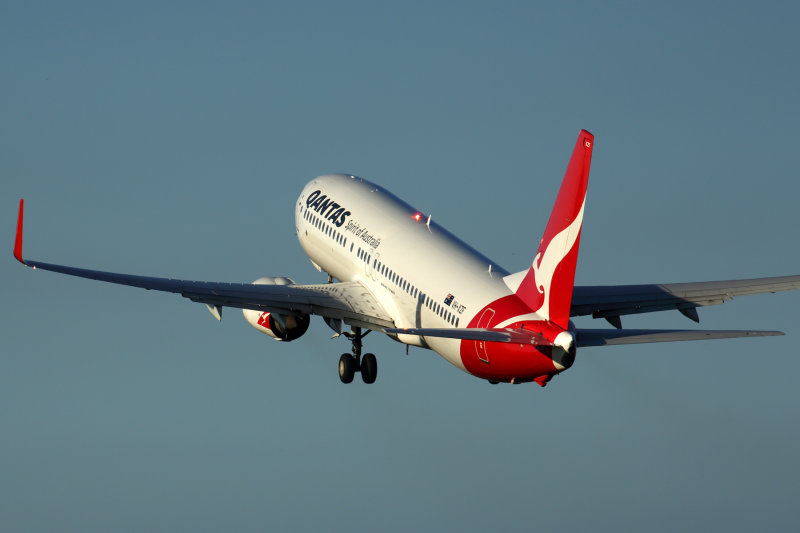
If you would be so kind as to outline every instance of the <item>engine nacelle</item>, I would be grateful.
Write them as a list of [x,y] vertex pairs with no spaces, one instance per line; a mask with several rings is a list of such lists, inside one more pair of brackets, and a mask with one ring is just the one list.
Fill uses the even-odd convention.
[[275,315],[269,312],[264,312],[247,309],[243,309],[243,313],[245,318],[253,327],[277,340],[284,341],[289,341],[297,339],[305,333],[309,327],[310,319],[309,315]]
[[[266,334],[279,341],[292,341],[302,336],[308,329],[310,322],[310,317],[307,315],[302,315],[290,314],[286,315],[248,309],[243,309],[243,314],[248,323],[261,332]],[[283,277],[277,278],[266,277],[257,279],[253,284],[268,285],[289,285],[294,283],[291,279]]]

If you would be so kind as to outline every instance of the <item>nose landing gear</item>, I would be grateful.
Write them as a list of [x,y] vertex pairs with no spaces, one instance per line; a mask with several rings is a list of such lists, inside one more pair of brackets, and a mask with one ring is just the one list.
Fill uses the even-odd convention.
[[371,353],[364,354],[362,359],[361,353],[362,349],[362,340],[369,332],[362,334],[361,328],[355,327],[349,332],[343,334],[352,340],[352,354],[342,354],[339,361],[339,376],[342,383],[351,383],[354,377],[355,372],[360,372],[362,379],[367,385],[375,382],[377,375],[377,361],[375,355]]

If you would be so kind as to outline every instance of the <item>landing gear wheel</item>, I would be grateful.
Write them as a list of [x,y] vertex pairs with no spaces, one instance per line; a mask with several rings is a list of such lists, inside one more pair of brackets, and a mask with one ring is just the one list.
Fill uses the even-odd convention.
[[377,375],[377,361],[375,355],[371,353],[366,353],[363,357],[360,368],[362,379],[366,384],[371,384],[375,382]]
[[343,384],[352,383],[356,369],[356,362],[353,355],[345,353],[340,357],[339,364],[339,377]]

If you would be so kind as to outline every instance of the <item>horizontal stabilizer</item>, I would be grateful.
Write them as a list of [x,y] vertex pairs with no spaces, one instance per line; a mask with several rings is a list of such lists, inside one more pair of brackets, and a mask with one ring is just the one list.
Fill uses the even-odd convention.
[[411,335],[427,337],[435,337],[492,342],[527,344],[553,346],[552,342],[545,338],[541,333],[509,328],[390,328],[384,330],[385,333],[397,335]]
[[683,341],[690,341],[715,339],[785,335],[779,331],[722,330],[670,330],[630,329],[626,330],[596,329],[578,329],[576,333],[577,347],[649,343]]

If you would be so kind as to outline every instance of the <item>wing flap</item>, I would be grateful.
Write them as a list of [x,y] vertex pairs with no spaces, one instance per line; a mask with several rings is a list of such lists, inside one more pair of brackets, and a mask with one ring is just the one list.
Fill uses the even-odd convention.
[[576,342],[578,347],[652,343],[733,338],[771,336],[784,335],[784,332],[776,331],[730,330],[677,330],[633,329],[628,330],[606,329],[578,329],[576,333]]

